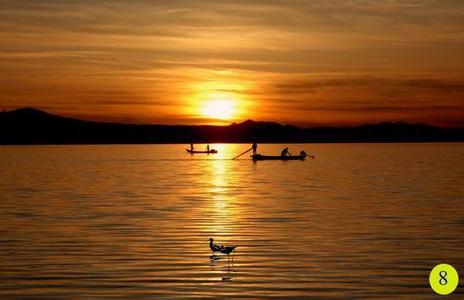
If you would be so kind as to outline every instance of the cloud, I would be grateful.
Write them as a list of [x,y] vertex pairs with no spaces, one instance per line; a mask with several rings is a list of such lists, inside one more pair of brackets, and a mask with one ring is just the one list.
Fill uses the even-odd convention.
[[347,77],[342,78],[328,79],[316,79],[304,81],[300,81],[281,83],[274,83],[273,88],[277,93],[288,94],[313,93],[321,90],[338,88],[363,89],[383,91],[386,89],[408,91],[416,93],[418,89],[428,91],[443,93],[464,93],[464,80],[423,79],[404,79],[382,78],[375,78],[357,77],[353,78]]
[[[263,116],[276,119],[292,114],[299,120],[314,116],[306,114],[312,111],[340,111],[370,114],[395,113],[413,118],[426,111],[440,113],[461,107],[464,77],[464,30],[464,0],[334,0],[292,1],[274,0],[198,1],[176,0],[165,1],[81,0],[70,1],[54,0],[2,0],[0,4],[0,92],[0,106],[19,105],[61,107],[68,105],[86,112],[97,106],[102,110],[106,107],[115,118],[122,116],[124,104],[129,112],[139,107],[139,113],[148,119],[145,103],[156,108],[169,106],[179,110],[185,105],[189,86],[210,81],[234,82],[239,81],[246,83],[248,89],[223,91],[239,94],[263,109]],[[181,116],[162,111],[174,121],[186,118],[196,121],[193,116]],[[325,119],[353,120],[348,112],[346,119],[343,115],[324,115]]]

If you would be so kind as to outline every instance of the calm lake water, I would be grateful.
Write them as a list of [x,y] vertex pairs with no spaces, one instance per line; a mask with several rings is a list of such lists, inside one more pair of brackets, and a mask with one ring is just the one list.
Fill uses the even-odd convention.
[[[215,155],[187,155],[184,145],[75,146],[0,146],[0,297],[70,298],[202,298],[263,297],[384,298],[437,298],[428,285],[428,274],[434,265],[444,262],[453,264],[461,275],[461,283],[453,296],[464,297],[464,144],[318,144],[314,145],[290,145],[290,151],[297,152],[304,149],[318,157],[304,161],[265,161],[254,163],[245,156],[240,160],[229,160],[250,145],[212,145],[221,152]],[[213,236],[219,244],[240,245],[232,261],[226,257],[211,261],[208,241]],[[278,154],[283,145],[260,145],[260,153]]]

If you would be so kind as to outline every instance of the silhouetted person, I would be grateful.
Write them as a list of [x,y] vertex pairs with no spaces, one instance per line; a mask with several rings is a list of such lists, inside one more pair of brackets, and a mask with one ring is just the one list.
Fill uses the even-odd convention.
[[306,157],[307,155],[307,154],[303,149],[300,153],[301,156]]
[[288,150],[288,147],[284,149],[281,151],[281,156],[290,156],[291,155]]
[[209,143],[206,148],[208,153],[209,151],[210,153],[210,148]]
[[193,143],[191,143],[190,146],[190,150],[193,151],[194,149]]
[[252,146],[253,154],[253,155],[257,154],[257,149],[258,145],[255,143],[254,142]]

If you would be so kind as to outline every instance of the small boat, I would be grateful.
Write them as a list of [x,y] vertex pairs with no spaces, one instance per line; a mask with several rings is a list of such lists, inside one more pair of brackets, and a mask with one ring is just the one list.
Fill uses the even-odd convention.
[[200,151],[188,149],[186,149],[187,152],[191,154],[214,154],[218,153],[218,151],[214,149],[210,149],[209,151]]
[[283,161],[292,160],[305,160],[305,159],[307,155],[306,154],[302,155],[298,155],[282,156],[269,156],[258,154],[256,154],[251,156],[254,161],[269,160],[285,160]]

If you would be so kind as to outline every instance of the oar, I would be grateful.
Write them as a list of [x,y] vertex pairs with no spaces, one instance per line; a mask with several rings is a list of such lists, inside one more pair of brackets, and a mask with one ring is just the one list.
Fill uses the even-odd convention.
[[312,159],[315,159],[315,156],[313,155],[306,154],[306,156]]
[[252,150],[252,148],[250,148],[248,149],[242,153],[232,159],[233,160],[234,160],[239,157],[243,155]]

